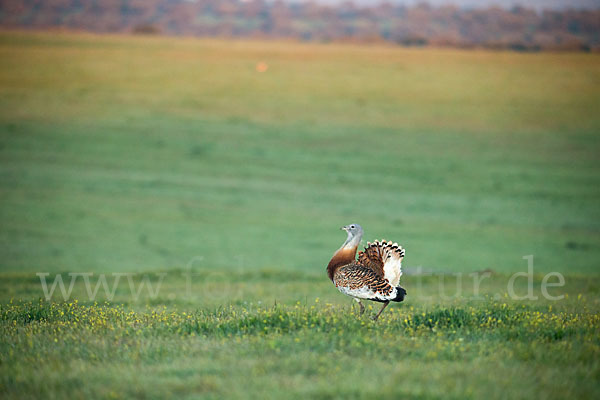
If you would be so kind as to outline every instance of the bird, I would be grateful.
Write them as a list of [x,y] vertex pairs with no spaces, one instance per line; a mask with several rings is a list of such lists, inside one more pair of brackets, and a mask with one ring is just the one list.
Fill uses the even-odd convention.
[[356,256],[357,249],[363,236],[363,228],[355,223],[339,228],[347,232],[347,238],[340,248],[336,251],[328,264],[327,269],[328,276],[340,292],[353,298],[360,305],[360,316],[364,313],[365,307],[360,300],[369,300],[384,303],[379,311],[372,319],[376,321],[390,302],[402,302],[407,294],[406,290],[399,285],[399,281],[402,274],[401,263],[405,255],[405,250],[398,243],[382,240],[371,243],[367,242],[367,246]]

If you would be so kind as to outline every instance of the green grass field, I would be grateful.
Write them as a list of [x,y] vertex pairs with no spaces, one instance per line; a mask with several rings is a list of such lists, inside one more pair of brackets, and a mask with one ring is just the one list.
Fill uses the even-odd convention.
[[[449,398],[532,399],[597,398],[600,394],[600,100],[600,54],[518,53],[263,42],[2,32],[0,36],[0,387],[2,398],[366,398]],[[405,303],[390,305],[376,324],[363,315],[326,279],[325,266],[345,237],[338,227],[356,221],[365,228],[365,240],[391,238],[406,247],[404,286],[409,293]],[[517,300],[507,287],[512,273],[528,271],[528,255],[534,255],[533,300]],[[49,287],[59,273],[69,291],[70,273],[94,274],[77,276],[66,302],[58,285],[47,301],[38,273],[44,273]],[[564,285],[547,288],[552,300],[541,291],[545,275],[553,271],[564,275]],[[115,293],[90,295],[102,275]],[[527,293],[527,277],[518,277],[514,288],[519,297]],[[477,289],[472,280],[487,273]],[[268,64],[266,72],[256,71],[260,62]]]

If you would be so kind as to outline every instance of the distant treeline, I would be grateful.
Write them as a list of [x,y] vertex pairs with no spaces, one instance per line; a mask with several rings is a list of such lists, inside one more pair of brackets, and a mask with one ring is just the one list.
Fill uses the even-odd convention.
[[411,8],[386,2],[373,6],[358,6],[350,1],[337,6],[317,4],[312,2],[298,3],[258,0],[13,0],[0,0],[0,23],[2,27],[52,28],[56,27],[97,32],[126,32],[228,37],[292,38],[314,41],[345,41],[368,42],[386,41],[400,44],[421,46],[428,45],[462,47],[480,47],[529,51],[544,50],[600,50],[600,10],[571,10],[538,12],[522,7],[504,9],[495,7],[484,9],[462,9],[454,6],[432,7],[424,3]]

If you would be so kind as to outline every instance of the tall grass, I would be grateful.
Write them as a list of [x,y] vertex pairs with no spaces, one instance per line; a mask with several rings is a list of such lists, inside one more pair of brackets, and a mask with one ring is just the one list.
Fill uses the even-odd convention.
[[[496,398],[525,398],[533,393],[553,398],[568,394],[589,397],[598,390],[597,381],[582,381],[576,387],[570,378],[553,381],[550,389],[540,382],[556,378],[561,371],[568,370],[567,375],[586,374],[598,378],[598,330],[599,316],[584,307],[576,312],[537,311],[529,306],[516,306],[500,302],[474,306],[397,308],[388,310],[377,323],[358,315],[357,310],[317,302],[306,305],[259,307],[225,307],[215,310],[179,311],[160,307],[137,311],[109,304],[91,305],[39,302],[6,303],[0,307],[0,331],[4,339],[0,348],[4,355],[2,389],[8,396],[67,395],[101,397],[156,397],[176,393],[186,396],[278,397],[284,394],[298,396],[308,391],[318,396],[342,396],[351,387],[352,396],[367,397],[375,393],[387,396],[410,394],[430,398],[461,393],[464,398],[476,398],[484,394]],[[510,369],[524,373],[501,394],[490,390],[489,382],[498,385],[502,381],[491,374]],[[134,370],[140,370],[158,380],[147,386],[142,375],[127,382]],[[93,376],[83,386],[67,377],[80,377],[82,372]],[[459,374],[470,374],[461,378],[447,373],[449,365]],[[490,375],[469,372],[476,365]],[[66,374],[61,378],[51,376],[54,368]],[[50,387],[40,383],[41,376],[49,378]],[[287,383],[290,378],[295,382],[291,394]],[[374,389],[368,379],[383,385]],[[470,392],[461,387],[461,380],[471,388]],[[213,382],[207,387],[193,382]],[[442,388],[450,388],[450,393],[442,393]],[[69,368],[77,368],[76,375]]]

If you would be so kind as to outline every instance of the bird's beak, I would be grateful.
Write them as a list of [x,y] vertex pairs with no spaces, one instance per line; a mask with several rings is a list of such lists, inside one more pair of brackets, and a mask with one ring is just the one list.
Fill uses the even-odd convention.
[[347,231],[347,226],[342,226],[340,229],[340,230],[344,230]]

